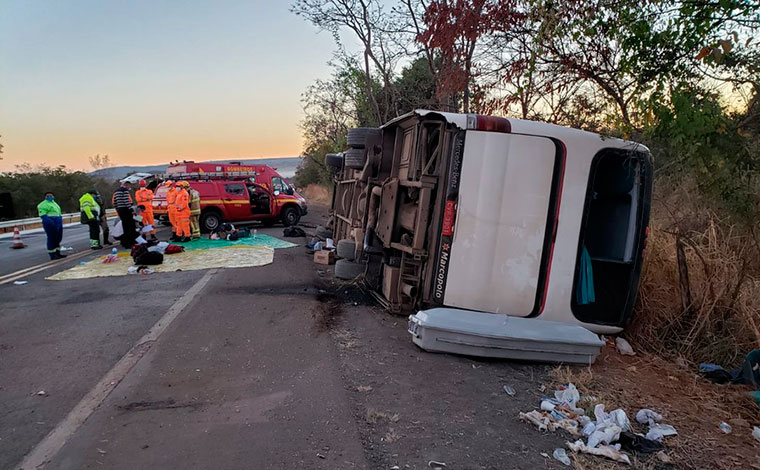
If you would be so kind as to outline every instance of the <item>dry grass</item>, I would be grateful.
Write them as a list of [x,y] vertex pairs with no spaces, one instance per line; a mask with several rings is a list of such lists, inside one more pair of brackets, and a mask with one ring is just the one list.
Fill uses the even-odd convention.
[[[693,362],[714,362],[729,366],[738,365],[750,350],[760,347],[760,278],[760,249],[750,229],[743,229],[717,217],[715,213],[699,207],[700,201],[694,198],[687,187],[655,202],[653,209],[651,229],[635,318],[626,334],[638,349],[644,349],[669,358],[682,357]],[[678,255],[679,244],[685,261],[679,269]]]
[[324,186],[315,184],[309,185],[301,191],[302,195],[306,198],[309,203],[322,204],[330,204],[331,200],[331,196],[330,189]]

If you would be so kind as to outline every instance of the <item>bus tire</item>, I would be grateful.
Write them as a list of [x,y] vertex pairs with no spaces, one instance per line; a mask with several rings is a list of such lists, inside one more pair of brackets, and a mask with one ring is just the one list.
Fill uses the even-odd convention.
[[356,263],[352,261],[344,259],[336,260],[335,269],[335,277],[344,280],[352,280],[365,273],[366,265]]
[[349,130],[347,134],[347,142],[350,147],[357,148],[364,148],[366,144],[367,137],[378,134],[382,131],[378,128],[366,127],[361,127],[355,128]]
[[354,260],[356,252],[356,245],[355,241],[345,239],[337,242],[337,257],[348,260]]
[[366,158],[366,153],[365,149],[361,149],[351,148],[345,152],[344,157],[344,163],[347,168],[358,169],[363,169],[365,164]]

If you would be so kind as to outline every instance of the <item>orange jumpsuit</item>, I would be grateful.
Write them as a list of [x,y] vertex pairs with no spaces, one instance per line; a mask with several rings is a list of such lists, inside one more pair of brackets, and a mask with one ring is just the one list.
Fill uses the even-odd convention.
[[143,205],[146,209],[142,212],[143,222],[144,225],[150,225],[155,228],[150,233],[154,235],[156,234],[153,207],[153,202],[154,194],[152,190],[145,188],[141,188],[136,191],[136,200],[138,205]]
[[176,201],[177,189],[173,186],[168,189],[166,196],[167,210],[170,224],[171,224],[173,233],[176,234],[178,230],[178,223],[176,219]]
[[189,208],[190,197],[188,191],[183,188],[177,190],[175,204],[176,210],[175,217],[178,223],[177,237],[191,237],[190,220],[190,206]]

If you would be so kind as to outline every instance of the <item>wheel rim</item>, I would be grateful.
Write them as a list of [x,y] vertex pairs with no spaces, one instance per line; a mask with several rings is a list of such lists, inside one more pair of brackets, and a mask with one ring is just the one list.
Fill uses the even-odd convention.
[[290,225],[294,225],[297,221],[297,217],[295,211],[291,210],[289,210],[286,215],[287,220]]
[[217,217],[213,216],[210,216],[206,218],[205,222],[206,228],[212,230],[218,227],[219,225],[219,221]]

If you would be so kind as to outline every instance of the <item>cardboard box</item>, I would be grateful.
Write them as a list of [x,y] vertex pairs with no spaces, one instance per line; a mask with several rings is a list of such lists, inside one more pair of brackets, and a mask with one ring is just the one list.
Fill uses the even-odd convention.
[[330,265],[335,263],[335,252],[328,250],[321,250],[319,251],[315,251],[313,259],[314,263],[326,265]]

